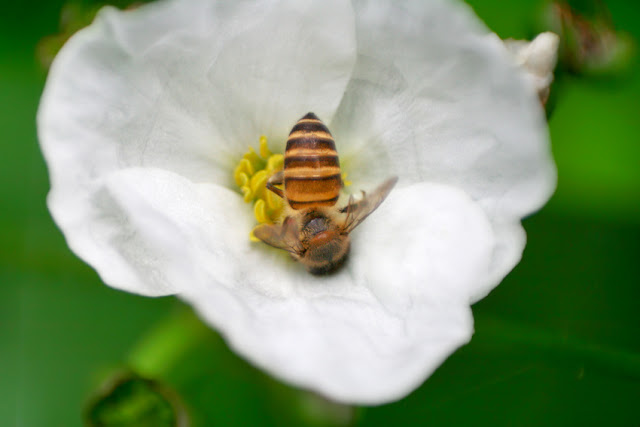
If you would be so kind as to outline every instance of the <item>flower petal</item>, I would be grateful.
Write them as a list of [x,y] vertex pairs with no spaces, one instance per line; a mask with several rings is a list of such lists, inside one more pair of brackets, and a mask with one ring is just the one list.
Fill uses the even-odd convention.
[[[450,187],[431,184],[419,184],[392,192],[387,201],[354,233],[353,252],[346,269],[332,276],[320,278],[291,272],[304,270],[292,261],[245,254],[256,265],[243,271],[242,262],[224,263],[220,268],[235,269],[236,282],[222,286],[214,286],[215,275],[200,288],[191,287],[180,295],[195,307],[205,319],[222,331],[232,347],[258,365],[279,377],[299,385],[314,389],[344,402],[374,404],[401,398],[415,388],[455,349],[469,340],[473,329],[468,294],[477,277],[486,273],[494,242],[490,225],[483,211],[463,193]],[[264,271],[263,277],[254,277],[253,270]],[[255,251],[265,252],[265,248],[256,247]]]
[[222,136],[227,140],[246,141],[254,142],[256,135],[264,134],[270,137],[275,149],[282,152],[289,130],[301,116],[313,110],[322,120],[331,121],[338,106],[356,61],[356,44],[353,11],[349,2],[340,0],[320,1],[272,1],[259,12],[262,17],[259,22],[229,41],[216,57],[209,69],[208,79],[217,90],[213,114],[223,119],[224,129],[231,130]]
[[420,298],[441,301],[445,298],[468,302],[468,297],[479,276],[487,275],[495,243],[493,228],[482,208],[459,189],[440,184],[418,183],[394,191],[376,213],[366,220],[354,237],[353,250],[358,256],[352,262],[352,274],[357,282],[371,270],[373,277],[367,279],[371,283],[370,288],[381,301],[394,301],[394,305],[402,310],[420,302]]
[[[333,115],[349,78],[355,58],[355,43],[351,5],[338,1],[309,3],[301,6],[298,2],[283,0],[255,2],[164,2],[147,6],[131,12],[121,12],[111,8],[104,8],[91,26],[74,36],[60,53],[51,70],[39,113],[39,135],[50,165],[66,169],[56,152],[64,148],[77,167],[87,161],[86,173],[94,177],[121,167],[152,166],[175,171],[193,180],[230,183],[228,172],[248,145],[256,143],[261,133],[283,137],[298,117],[311,108],[328,119]],[[101,164],[97,165],[93,153],[100,149]]]
[[539,208],[549,197],[555,185],[555,170],[550,154],[545,120],[533,87],[528,85],[524,73],[519,72],[500,40],[486,37],[487,31],[468,8],[448,1],[406,2],[361,0],[355,2],[358,49],[358,57],[353,76],[332,126],[352,180],[369,180],[383,170],[400,175],[400,183],[421,182],[440,182],[462,188],[483,205],[492,217],[520,218]]
[[303,3],[291,0],[255,2],[165,1],[123,12],[110,8],[103,9],[91,26],[75,35],[58,55],[51,69],[38,114],[38,134],[50,171],[52,189],[48,201],[52,215],[75,252],[97,269],[108,285],[140,293],[154,295],[175,292],[177,284],[144,285],[127,267],[126,256],[108,241],[119,225],[111,216],[101,214],[100,196],[106,177],[117,170],[139,167],[159,168],[179,174],[194,182],[210,182],[232,186],[232,168],[248,145],[257,141],[261,133],[284,136],[297,117],[310,109],[330,118],[337,107],[351,72],[355,57],[353,14],[350,4],[339,1]]
[[533,86],[525,73],[518,70],[499,38],[486,36],[488,32],[467,7],[447,1],[407,2],[357,0],[354,4],[357,20],[358,58],[351,81],[332,125],[344,167],[353,182],[377,181],[386,175],[396,174],[400,176],[399,186],[416,182],[440,182],[463,189],[484,208],[492,223],[497,241],[487,278],[478,278],[475,291],[471,292],[472,302],[484,296],[510,271],[520,258],[525,242],[520,219],[541,207],[555,188],[555,169],[550,153],[545,119]]

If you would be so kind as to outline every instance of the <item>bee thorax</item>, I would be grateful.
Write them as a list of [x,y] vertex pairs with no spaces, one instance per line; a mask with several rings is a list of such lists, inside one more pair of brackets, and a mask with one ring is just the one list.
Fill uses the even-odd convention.
[[329,218],[323,216],[319,216],[315,212],[311,212],[311,213],[307,215],[310,219],[305,223],[301,231],[303,235],[308,236],[312,238],[319,234],[326,232],[331,229],[331,224]]

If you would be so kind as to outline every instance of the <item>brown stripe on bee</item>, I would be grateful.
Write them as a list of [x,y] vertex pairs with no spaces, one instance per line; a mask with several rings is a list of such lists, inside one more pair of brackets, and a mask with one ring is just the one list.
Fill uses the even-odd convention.
[[324,123],[317,119],[305,119],[303,118],[295,124],[290,133],[290,135],[298,132],[303,133],[324,133],[331,137],[331,133]]
[[314,155],[315,151],[310,155],[289,155],[285,157],[284,164],[285,168],[314,167],[339,167],[339,159],[337,155]]
[[330,199],[317,200],[309,201],[299,201],[287,199],[290,207],[295,210],[302,209],[306,209],[314,207],[319,207],[323,206],[330,207],[336,204],[339,197],[337,196]]
[[332,137],[328,134],[312,133],[305,134],[301,133],[296,133],[291,135],[287,141],[286,150],[285,152],[291,149],[300,149],[304,148],[309,149],[327,150],[335,152],[336,150],[335,143]]

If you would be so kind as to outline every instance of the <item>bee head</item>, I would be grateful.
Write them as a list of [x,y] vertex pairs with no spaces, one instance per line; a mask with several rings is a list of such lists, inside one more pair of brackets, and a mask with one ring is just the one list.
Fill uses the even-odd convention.
[[307,249],[304,255],[304,263],[307,267],[308,271],[318,275],[331,273],[341,266],[344,262],[348,253],[350,244],[349,237],[347,234],[343,234],[336,230],[322,231],[309,239]]
[[349,235],[341,232],[343,231],[323,212],[314,211],[307,213],[301,229],[301,243],[305,250],[300,261],[306,266],[308,271],[318,275],[331,273],[343,264],[349,249]]

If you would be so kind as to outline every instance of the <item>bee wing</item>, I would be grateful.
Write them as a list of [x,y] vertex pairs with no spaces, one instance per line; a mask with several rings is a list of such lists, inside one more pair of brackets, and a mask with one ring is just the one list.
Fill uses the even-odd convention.
[[303,249],[299,239],[296,221],[288,216],[282,224],[263,224],[254,229],[254,235],[265,243],[273,247],[285,250],[296,255],[301,255]]
[[397,175],[387,180],[368,195],[363,192],[364,195],[362,199],[357,202],[353,202],[353,197],[350,197],[348,205],[344,208],[340,212],[346,212],[346,218],[342,228],[344,232],[349,233],[376,209],[377,209],[394,187],[398,180]]

